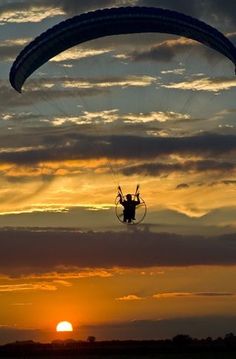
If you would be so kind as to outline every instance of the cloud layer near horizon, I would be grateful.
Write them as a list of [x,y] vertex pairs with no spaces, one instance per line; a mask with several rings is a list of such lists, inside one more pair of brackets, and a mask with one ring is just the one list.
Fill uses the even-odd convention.
[[234,251],[236,243],[234,234],[211,237],[162,233],[155,233],[144,231],[130,232],[85,232],[35,229],[29,230],[0,230],[0,244],[1,248],[0,259],[0,273],[17,277],[28,273],[43,273],[58,270],[70,271],[72,267],[81,268],[102,268],[125,267],[135,268],[161,266],[219,265],[236,265]]
[[[234,332],[236,318],[233,316],[223,316],[211,315],[213,316],[195,317],[183,317],[168,319],[152,319],[116,322],[111,324],[83,325],[78,328],[74,328],[74,339],[86,340],[89,335],[94,335],[97,340],[115,340],[113,339],[124,340],[130,339],[139,340],[162,339],[171,338],[179,334],[187,334],[193,337],[204,338],[211,336],[214,338],[223,337],[230,332]],[[0,344],[12,342],[19,340],[21,341],[30,339],[36,341],[47,342],[55,339],[54,331],[34,329],[30,329],[10,326],[0,326]]]

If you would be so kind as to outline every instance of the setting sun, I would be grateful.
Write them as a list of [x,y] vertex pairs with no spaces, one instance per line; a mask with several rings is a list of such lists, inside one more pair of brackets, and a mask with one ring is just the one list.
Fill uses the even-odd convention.
[[72,324],[70,322],[66,321],[61,321],[63,322],[59,322],[56,327],[56,331],[59,332],[72,332],[73,330]]

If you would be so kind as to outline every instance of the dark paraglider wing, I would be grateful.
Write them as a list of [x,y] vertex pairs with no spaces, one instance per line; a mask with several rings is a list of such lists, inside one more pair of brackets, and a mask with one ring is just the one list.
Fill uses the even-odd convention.
[[39,36],[23,49],[12,66],[10,74],[10,81],[14,89],[20,92],[25,81],[33,72],[49,60],[60,53],[78,44],[97,38],[113,35],[154,32],[167,33],[186,37],[197,41],[207,46],[212,48],[228,58],[236,65],[236,49],[232,43],[219,31],[203,22],[189,16],[173,11],[159,8],[139,7],[122,7],[120,8],[104,9],[79,15],[60,23],[43,33]]

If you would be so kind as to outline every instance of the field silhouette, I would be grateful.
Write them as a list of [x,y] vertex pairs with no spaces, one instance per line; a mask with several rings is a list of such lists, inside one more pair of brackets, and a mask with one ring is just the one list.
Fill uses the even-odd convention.
[[173,359],[183,358],[193,359],[202,358],[200,359],[221,358],[228,359],[235,358],[236,350],[236,337],[233,333],[227,333],[224,338],[213,339],[210,337],[203,339],[198,339],[192,338],[188,335],[177,335],[171,339],[143,341],[135,341],[131,340],[123,341],[116,340],[110,341],[96,341],[95,337],[90,336],[87,341],[78,341],[70,339],[64,341],[60,340],[56,340],[49,343],[37,343],[33,341],[16,342],[7,344],[0,346],[0,357],[7,358],[30,358],[34,357],[41,358],[61,358],[65,357],[70,358],[96,359],[107,358],[144,358]]

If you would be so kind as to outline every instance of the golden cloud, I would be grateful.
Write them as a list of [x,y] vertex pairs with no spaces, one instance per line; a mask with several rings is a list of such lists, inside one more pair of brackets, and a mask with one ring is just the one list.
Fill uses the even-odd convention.
[[108,53],[112,51],[111,49],[89,49],[81,48],[75,47],[77,48],[73,48],[61,53],[50,60],[52,62],[61,62],[69,60],[69,61],[74,60],[79,60],[79,59],[91,57],[101,55]]
[[116,300],[121,301],[138,301],[143,299],[142,297],[132,294],[130,294],[125,296],[117,298],[116,299]]
[[8,10],[4,11],[1,16],[1,22],[4,23],[15,23],[40,22],[45,19],[47,18],[65,14],[65,13],[62,9],[55,7],[47,7],[49,8],[41,7],[33,7],[29,10],[13,10],[15,11]]
[[57,287],[55,285],[42,282],[43,283],[39,283],[31,284],[33,283],[26,284],[28,283],[20,284],[10,284],[0,285],[0,292],[10,292],[29,291],[33,291],[37,290],[44,291],[53,291],[57,290]]
[[203,91],[214,92],[216,93],[220,91],[228,90],[232,88],[236,87],[236,79],[232,78],[219,78],[211,79],[207,77],[206,78],[196,79],[175,83],[171,83],[166,85],[162,83],[161,87],[184,90],[199,91]]
[[151,76],[147,76],[143,75],[145,76],[128,76],[125,78],[120,79],[118,78],[112,78],[108,80],[104,81],[88,82],[90,81],[82,80],[75,80],[71,79],[68,81],[64,81],[62,85],[66,88],[81,88],[85,89],[98,88],[122,87],[123,88],[131,86],[138,87],[144,87],[149,86],[155,83],[157,79]]
[[65,280],[67,279],[71,279],[71,280],[75,279],[92,278],[97,277],[104,278],[108,278],[113,276],[115,272],[115,270],[109,270],[100,268],[96,269],[87,269],[81,270],[77,268],[72,270],[71,268],[63,267],[62,267],[57,271],[40,274],[31,274],[28,276],[24,276],[24,278],[33,279],[54,280],[55,283],[61,284],[67,286],[71,285],[70,283]]

